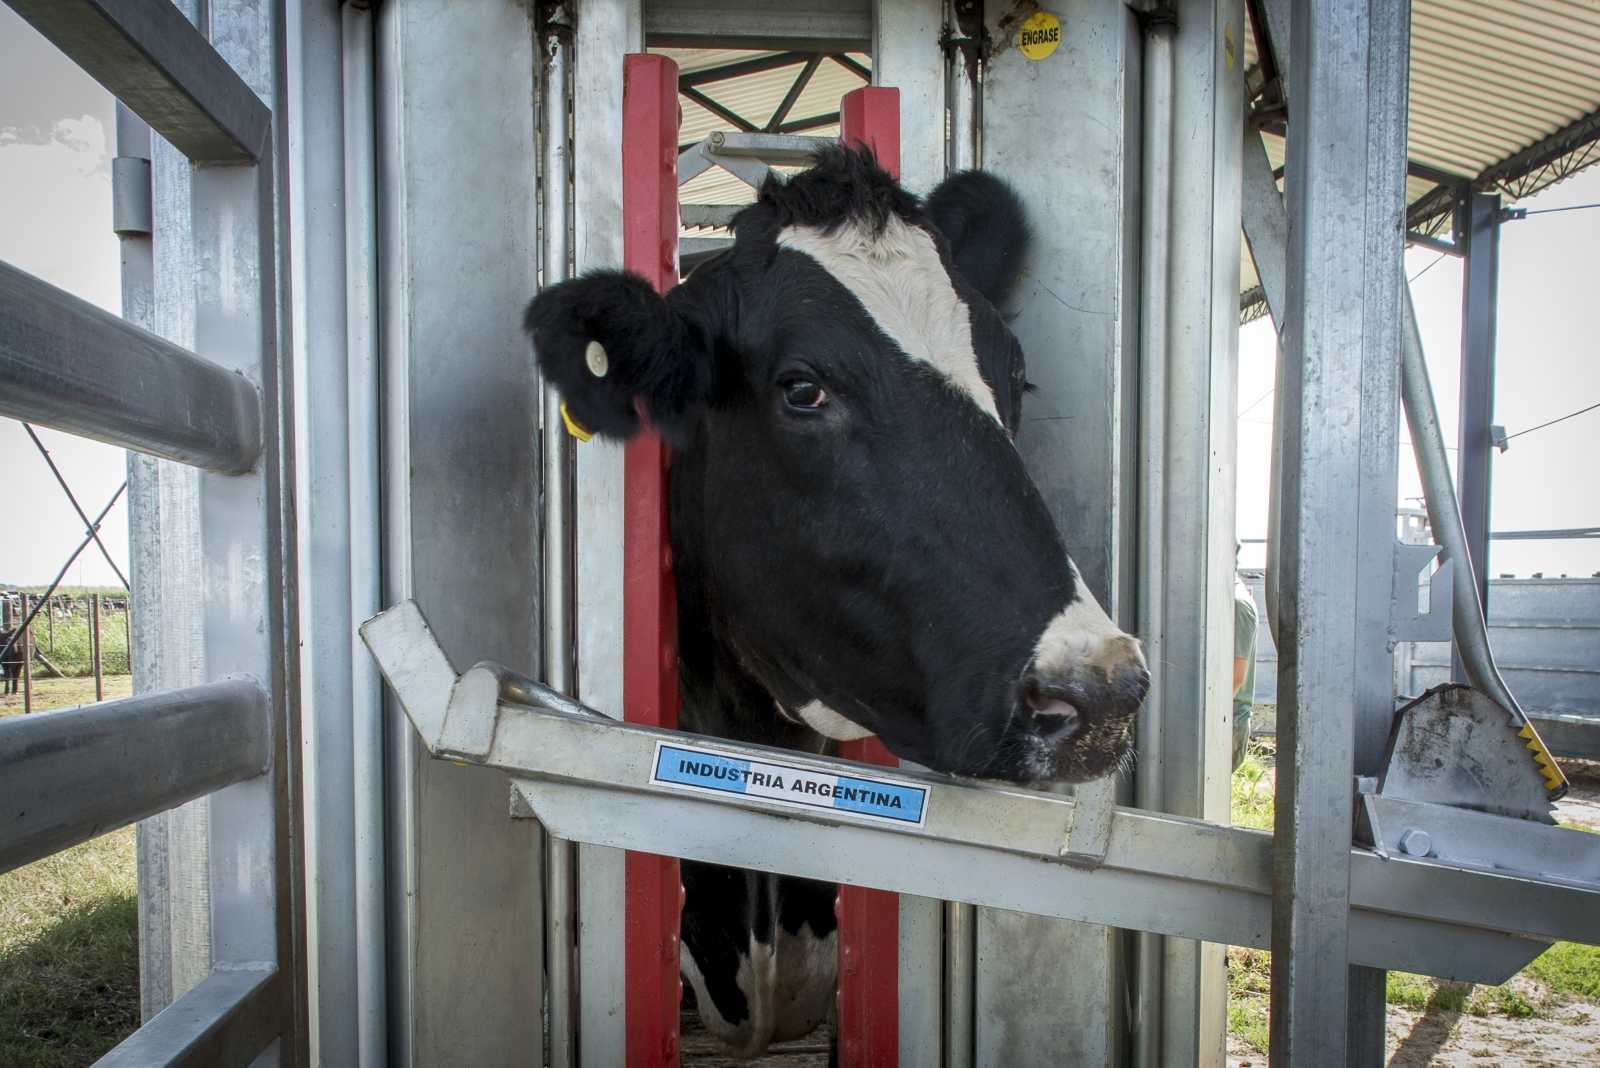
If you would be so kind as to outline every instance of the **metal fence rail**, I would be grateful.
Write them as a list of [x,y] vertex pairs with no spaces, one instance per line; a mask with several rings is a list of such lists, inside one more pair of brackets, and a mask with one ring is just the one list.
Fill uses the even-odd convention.
[[0,809],[9,821],[0,844],[0,873],[183,802],[262,773],[270,763],[268,696],[255,681],[242,679],[87,706],[54,714],[15,718],[0,725]]
[[0,413],[137,451],[225,473],[244,473],[254,466],[261,452],[261,415],[257,393],[248,381],[120,318],[6,264],[0,262]]
[[296,614],[290,392],[278,351],[277,193],[271,101],[276,96],[279,6],[241,0],[178,5],[162,0],[7,0],[13,8],[166,139],[156,152],[181,195],[153,225],[182,235],[183,256],[157,257],[164,340],[9,267],[0,267],[0,412],[200,468],[185,501],[170,503],[199,531],[198,571],[177,579],[204,645],[194,651],[211,682],[79,710],[0,721],[0,871],[202,795],[208,799],[201,859],[184,859],[207,902],[205,961],[212,971],[102,1060],[113,1065],[302,1063],[305,1059],[303,931],[297,817]]

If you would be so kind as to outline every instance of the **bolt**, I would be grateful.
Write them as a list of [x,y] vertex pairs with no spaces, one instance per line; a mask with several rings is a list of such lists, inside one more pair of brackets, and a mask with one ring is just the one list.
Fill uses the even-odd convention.
[[1424,830],[1417,828],[1408,828],[1400,837],[1398,845],[1401,852],[1409,856],[1424,857],[1431,855],[1432,849],[1431,836]]

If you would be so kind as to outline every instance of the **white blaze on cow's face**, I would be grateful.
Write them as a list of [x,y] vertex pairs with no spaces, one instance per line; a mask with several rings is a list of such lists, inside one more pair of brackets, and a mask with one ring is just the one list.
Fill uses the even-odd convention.
[[930,232],[898,218],[890,218],[879,234],[862,222],[850,221],[828,233],[811,226],[791,226],[778,233],[777,246],[809,255],[859,301],[877,327],[909,357],[933,367],[986,414],[1001,423],[992,392],[981,375],[973,340],[970,309],[957,293]]
[[1144,671],[1146,665],[1139,642],[1115,625],[1084,582],[1075,564],[1070,564],[1076,587],[1076,595],[1073,601],[1051,620],[1036,646],[1032,667],[1036,674],[1045,677],[1065,677],[1082,668],[1096,668],[1111,674],[1124,667],[1135,667]]

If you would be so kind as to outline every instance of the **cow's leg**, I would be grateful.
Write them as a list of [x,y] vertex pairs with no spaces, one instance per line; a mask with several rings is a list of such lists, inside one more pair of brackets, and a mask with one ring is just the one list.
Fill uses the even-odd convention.
[[684,860],[681,869],[685,889],[680,960],[682,974],[693,990],[702,1022],[736,1056],[755,1056],[771,1043],[807,1035],[827,1017],[833,1002],[836,968],[832,885]]

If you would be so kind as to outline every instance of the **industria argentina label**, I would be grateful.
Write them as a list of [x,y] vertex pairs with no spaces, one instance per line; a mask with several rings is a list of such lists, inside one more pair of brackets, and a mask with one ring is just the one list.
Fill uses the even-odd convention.
[[928,797],[928,789],[868,777],[820,773],[809,768],[780,762],[735,758],[689,746],[657,742],[650,784],[701,792],[752,797],[800,808],[830,810],[887,822],[920,826],[925,822]]
[[1019,28],[1016,42],[1020,52],[1030,61],[1039,61],[1048,57],[1056,51],[1062,41],[1062,24],[1059,17],[1046,11],[1038,11],[1025,20]]

